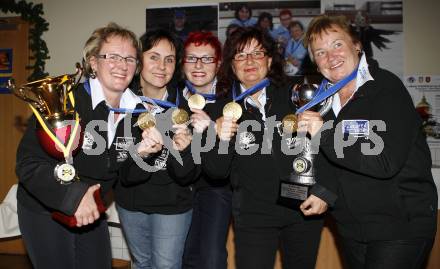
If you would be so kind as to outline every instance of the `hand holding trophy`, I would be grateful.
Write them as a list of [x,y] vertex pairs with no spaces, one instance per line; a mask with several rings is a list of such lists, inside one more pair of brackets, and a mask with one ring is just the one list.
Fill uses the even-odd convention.
[[[55,180],[61,184],[66,185],[70,184],[79,179],[73,163],[73,155],[81,148],[82,140],[82,133],[79,114],[75,110],[75,102],[73,91],[76,87],[82,75],[82,69],[78,62],[76,66],[76,73],[62,75],[55,77],[49,77],[39,80],[27,83],[17,88],[13,79],[8,80],[8,88],[19,98],[28,103],[38,121],[36,129],[36,133],[40,144],[44,151],[52,157],[60,161],[56,166],[53,174]],[[74,216],[68,216],[60,212],[52,212],[52,217],[57,220],[70,227],[76,226],[76,220]],[[106,209],[102,201],[98,190],[94,194],[96,204],[100,213],[105,212]]]
[[[298,116],[293,114],[288,114],[283,118],[281,126],[283,133],[290,134],[297,133],[294,144],[295,147],[299,146],[302,147],[302,151],[295,158],[292,165],[293,167],[293,171],[288,178],[280,182],[280,191],[278,199],[278,203],[290,207],[297,209],[299,205],[310,195],[310,190],[316,182],[316,174],[314,164],[316,156],[312,151],[311,146],[311,140],[298,125]],[[314,85],[305,83],[307,84],[296,85],[293,90],[295,95],[294,102],[297,107],[303,107],[309,104],[315,96],[320,93]],[[317,111],[322,117],[331,109],[333,97],[331,95],[318,104],[308,108],[308,110]]]

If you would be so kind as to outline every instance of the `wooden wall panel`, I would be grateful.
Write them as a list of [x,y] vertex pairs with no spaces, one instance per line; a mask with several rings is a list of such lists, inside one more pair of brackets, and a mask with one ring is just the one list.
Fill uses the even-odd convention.
[[[15,163],[17,146],[22,136],[22,131],[16,128],[16,119],[21,119],[25,121],[30,114],[30,111],[25,103],[11,94],[0,94],[0,147],[1,151],[0,156],[0,200],[3,200],[10,187],[17,182],[15,174]],[[1,18],[0,23],[0,48],[13,48],[13,65],[12,76],[16,81],[17,86],[25,83],[29,72],[26,67],[29,63],[28,33],[29,29],[29,24],[18,17],[12,18]]]

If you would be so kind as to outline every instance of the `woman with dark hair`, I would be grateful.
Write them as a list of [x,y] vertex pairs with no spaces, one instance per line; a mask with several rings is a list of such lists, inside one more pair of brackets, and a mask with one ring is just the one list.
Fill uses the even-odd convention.
[[336,175],[330,178],[338,197],[331,214],[335,217],[341,239],[343,252],[348,268],[403,269],[412,269],[423,268],[433,245],[436,231],[438,196],[431,172],[431,156],[422,127],[422,122],[414,107],[412,99],[400,78],[386,70],[380,68],[376,60],[368,59],[362,51],[361,42],[346,18],[342,16],[321,15],[314,18],[309,25],[305,40],[311,57],[324,77],[321,88],[326,89],[326,95],[318,95],[324,98],[328,95],[333,95],[332,113],[328,113],[322,118],[317,112],[307,111],[301,113],[299,119],[304,122],[312,136],[319,134],[320,140],[319,154],[331,165],[317,167],[322,173]]
[[[141,162],[133,162],[124,166],[121,172],[121,182],[115,187],[115,197],[118,212],[129,249],[132,255],[135,268],[167,268],[180,269],[185,241],[190,224],[192,212],[193,190],[190,184],[198,175],[197,168],[194,164],[190,152],[191,135],[185,124],[173,124],[173,129],[158,131],[162,127],[166,128],[170,125],[170,114],[177,108],[182,108],[189,111],[185,99],[182,94],[171,82],[176,73],[176,67],[180,63],[181,47],[180,41],[169,31],[158,29],[146,33],[140,38],[142,45],[142,69],[140,73],[140,86],[138,90],[143,100],[148,103],[149,113],[156,118],[155,126],[147,128],[142,134],[146,141],[143,145],[150,151],[143,155]],[[172,131],[172,145],[163,143]],[[155,173],[148,173],[147,169],[152,169]],[[179,155],[183,162],[178,162]]]
[[255,26],[257,22],[257,20],[256,19],[252,17],[252,10],[247,3],[240,3],[237,7],[234,14],[235,18],[229,23],[232,24],[236,24],[242,27]]
[[[226,239],[231,215],[231,203],[232,191],[228,180],[214,180],[209,177],[203,170],[195,185],[195,194],[193,206],[193,215],[190,229],[186,243],[183,261],[183,268],[194,268],[227,269],[227,261]],[[186,79],[184,93],[185,98],[190,98],[197,94],[204,97],[206,104],[203,108],[191,108],[192,114],[191,118],[195,139],[200,139],[207,136],[206,131],[211,122],[221,116],[219,112],[225,103],[223,99],[216,99],[216,75],[222,60],[222,53],[221,44],[217,37],[209,32],[191,32],[184,45],[183,69]],[[201,162],[205,162],[202,157]]]
[[[282,252],[283,268],[314,268],[316,259],[322,225],[322,218],[305,218],[299,210],[294,210],[277,204],[280,180],[292,173],[292,163],[295,156],[286,154],[281,150],[290,143],[292,137],[276,130],[276,123],[281,121],[286,115],[294,113],[295,108],[291,100],[291,89],[285,83],[281,57],[278,53],[275,41],[266,33],[256,28],[240,28],[225,41],[223,61],[220,68],[217,87],[225,95],[232,96],[236,107],[238,104],[242,111],[240,128],[238,132],[237,118],[225,115],[216,121],[216,128],[218,139],[216,147],[208,153],[203,167],[210,177],[220,179],[230,177],[233,189],[232,210],[234,218],[236,261],[237,268],[273,268],[276,251],[280,245]],[[334,196],[318,183],[310,196],[314,204],[325,199],[330,205],[334,200]],[[309,210],[320,214],[326,210],[326,206],[318,207],[306,205]]]
[[256,25],[256,27],[259,28],[264,31],[268,32],[273,39],[275,40],[275,35],[273,32],[273,17],[270,13],[266,12],[262,12],[259,16]]

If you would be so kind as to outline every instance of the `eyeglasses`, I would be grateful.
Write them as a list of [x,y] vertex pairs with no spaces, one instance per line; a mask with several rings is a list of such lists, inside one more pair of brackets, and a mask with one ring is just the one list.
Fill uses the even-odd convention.
[[238,53],[234,55],[234,60],[239,61],[243,61],[247,60],[249,55],[250,55],[253,60],[256,60],[264,58],[267,54],[267,52],[265,51],[254,51],[250,53],[246,53],[244,52]]
[[135,57],[130,56],[124,57],[120,55],[116,54],[103,54],[101,55],[97,55],[98,58],[100,58],[108,60],[110,63],[115,64],[125,61],[127,65],[135,65],[139,62],[138,61]]
[[203,64],[209,64],[213,63],[217,61],[216,57],[208,56],[197,57],[192,55],[188,55],[184,57],[184,63],[196,63],[200,60]]

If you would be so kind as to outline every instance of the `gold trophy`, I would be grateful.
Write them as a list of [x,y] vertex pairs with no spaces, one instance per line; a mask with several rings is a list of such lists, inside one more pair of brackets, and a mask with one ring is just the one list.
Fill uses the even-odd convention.
[[82,70],[79,64],[76,65],[76,74],[67,74],[55,77],[49,77],[39,80],[27,83],[17,88],[13,79],[8,80],[8,88],[18,97],[28,103],[39,123],[36,130],[39,142],[44,150],[51,156],[59,160],[65,160],[55,168],[54,174],[57,181],[62,184],[68,184],[72,182],[76,179],[76,174],[75,169],[72,164],[72,156],[79,148],[81,137],[80,119],[78,114],[74,109],[75,102],[72,91],[77,85],[82,74]]
[[[82,133],[79,114],[75,110],[75,102],[73,91],[77,86],[82,75],[82,68],[78,62],[76,65],[76,73],[62,75],[55,77],[49,77],[35,81],[16,87],[14,80],[10,79],[8,82],[8,88],[14,95],[28,103],[38,122],[36,128],[36,132],[40,145],[47,154],[61,161],[54,169],[54,176],[56,181],[64,185],[70,184],[79,179],[76,171],[73,165],[73,155],[81,148],[82,138]],[[76,218],[73,216],[68,216],[55,210],[52,214],[53,218],[68,226],[72,227],[76,225]],[[103,204],[98,191],[93,194],[98,207],[98,209],[101,213],[105,211]]]

